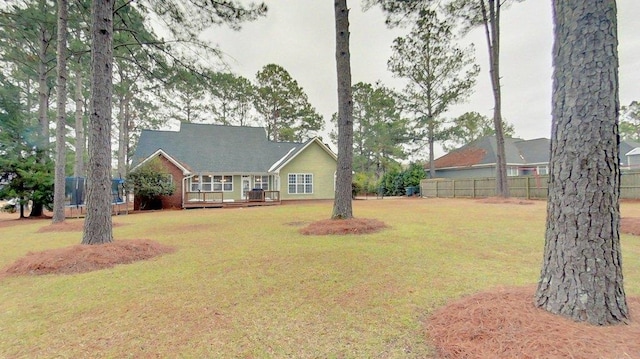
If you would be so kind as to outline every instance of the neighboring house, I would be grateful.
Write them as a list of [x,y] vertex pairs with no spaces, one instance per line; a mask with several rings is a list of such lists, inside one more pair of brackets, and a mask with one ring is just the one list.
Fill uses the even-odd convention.
[[622,140],[620,144],[620,162],[622,170],[636,170],[640,169],[640,143],[634,141],[628,140]]
[[[473,178],[496,177],[497,147],[495,136],[482,137],[435,160],[436,177],[443,178]],[[546,138],[527,140],[516,138],[505,138],[505,151],[508,176],[545,175],[549,174],[550,140]],[[640,167],[640,144],[632,141],[621,141],[619,153],[621,168],[628,169],[633,166]]]
[[[435,160],[436,177],[445,178],[469,178],[496,177],[497,147],[495,136],[486,136],[478,139]],[[508,176],[529,175],[538,174],[542,175],[548,173],[549,153],[549,140],[544,138],[529,140],[524,140],[517,138],[505,138],[505,151]]]
[[261,127],[230,126],[182,123],[179,131],[165,131],[143,130],[132,161],[132,171],[154,158],[159,158],[170,174],[176,189],[175,194],[162,199],[163,208],[212,207],[250,202],[254,204],[274,204],[286,200],[321,199],[334,199],[337,156],[316,137],[303,143],[273,142],[268,140],[265,129]]

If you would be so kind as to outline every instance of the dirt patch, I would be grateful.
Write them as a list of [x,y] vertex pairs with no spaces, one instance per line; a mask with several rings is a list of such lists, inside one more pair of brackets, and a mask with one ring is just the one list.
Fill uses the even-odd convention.
[[640,313],[640,298],[626,298],[633,318],[628,325],[604,326],[600,327],[582,323],[577,323],[565,318],[551,314],[534,306],[533,302],[535,286],[521,288],[505,288],[473,295],[452,303],[436,311],[427,323],[427,332],[441,357],[448,358],[638,358],[640,354],[640,323],[634,314]]
[[175,248],[149,240],[123,240],[101,245],[77,245],[69,247],[29,253],[12,264],[0,271],[0,276],[15,275],[74,274],[109,268],[119,264],[125,264],[148,259],[167,253],[175,252]]
[[388,226],[384,223],[376,219],[356,218],[352,218],[350,219],[330,219],[313,222],[304,228],[302,228],[299,232],[305,235],[332,235],[355,234],[363,234],[379,232]]
[[620,231],[627,234],[636,235],[636,236],[640,235],[640,218],[623,218],[625,217],[621,218]]
[[531,201],[518,198],[514,198],[508,197],[510,198],[494,197],[486,197],[488,198],[484,198],[477,200],[478,202],[488,204],[510,204],[527,205],[531,205],[535,203],[534,201]]

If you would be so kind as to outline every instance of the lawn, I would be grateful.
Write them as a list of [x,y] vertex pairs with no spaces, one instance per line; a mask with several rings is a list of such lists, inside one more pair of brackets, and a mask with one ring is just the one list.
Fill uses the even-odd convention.
[[[425,321],[433,310],[465,295],[502,286],[532,285],[538,280],[544,239],[545,203],[521,204],[488,204],[473,200],[415,199],[355,200],[355,217],[377,218],[391,227],[375,234],[334,236],[303,236],[299,232],[303,225],[330,216],[332,202],[252,208],[152,212],[114,217],[114,239],[151,239],[177,248],[176,252],[145,261],[82,274],[10,277],[0,279],[0,358],[64,357],[121,358],[170,357],[275,358],[422,358],[434,356],[425,332]],[[50,222],[26,220],[24,224],[0,227],[0,268],[30,252],[79,244],[81,232],[37,232]],[[640,237],[622,235],[626,293],[633,296],[640,295]],[[640,217],[640,203],[622,203],[622,217]]]

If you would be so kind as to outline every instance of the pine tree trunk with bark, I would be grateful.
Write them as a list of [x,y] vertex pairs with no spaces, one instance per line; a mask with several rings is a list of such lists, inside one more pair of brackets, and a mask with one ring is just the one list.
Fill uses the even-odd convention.
[[89,127],[89,142],[88,151],[89,157],[87,173],[86,214],[82,244],[100,244],[113,242],[111,210],[111,132],[112,112],[111,105],[113,89],[112,79],[113,51],[112,41],[113,37],[113,12],[114,0],[94,0],[92,6],[91,91],[91,104]]
[[125,137],[125,130],[124,130],[127,125],[126,116],[126,95],[122,94],[119,99],[118,127],[118,142],[117,165],[117,176],[120,178],[126,178],[126,165],[125,161],[126,153],[125,155],[126,147],[125,142],[128,141],[128,137]]
[[509,197],[509,191],[507,179],[506,156],[503,126],[501,112],[501,94],[499,57],[500,51],[500,14],[501,2],[496,0],[488,0],[486,4],[481,0],[481,6],[482,16],[488,48],[490,65],[490,75],[494,100],[494,105],[493,118],[496,142],[496,196],[505,198]]
[[67,75],[67,64],[66,57],[68,4],[67,0],[58,0],[57,65],[57,84],[56,88],[57,96],[56,142],[56,154],[54,184],[54,205],[52,223],[64,222],[65,218],[65,185],[66,153],[66,125]]
[[349,40],[349,21],[348,16],[349,12],[346,0],[336,0],[334,4],[336,32],[336,59],[338,94],[338,152],[336,178],[336,186],[332,219],[348,219],[353,217],[352,206],[352,179],[353,157],[353,102],[352,97]]
[[[49,120],[47,114],[49,107],[49,90],[47,82],[47,53],[50,42],[49,34],[45,26],[41,25],[39,33],[40,37],[39,49],[38,80],[38,98],[39,102],[38,109],[38,116],[40,128],[40,139],[38,143],[39,150],[36,155],[40,163],[45,163],[49,154],[49,147],[50,143],[49,138]],[[31,208],[29,217],[40,217],[44,215],[44,205],[39,202],[34,202]],[[41,2],[42,9],[44,9],[45,3]]]
[[539,307],[575,320],[601,325],[625,322],[629,316],[623,284],[619,230],[620,221],[619,200],[620,183],[618,117],[619,113],[616,5],[614,0],[596,0],[588,2],[573,0],[555,0],[553,4],[555,27],[552,127],[549,196],[547,208],[547,225],[545,237],[544,260],[535,300]]
[[85,161],[84,157],[85,151],[85,129],[83,108],[84,104],[84,98],[82,90],[82,78],[79,70],[76,73],[75,106],[75,152],[74,175],[76,177],[81,177],[85,176]]

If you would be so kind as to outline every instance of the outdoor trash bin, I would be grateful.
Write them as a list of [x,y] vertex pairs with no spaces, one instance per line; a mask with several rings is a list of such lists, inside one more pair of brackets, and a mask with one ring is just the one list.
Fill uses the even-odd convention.
[[408,196],[412,196],[414,195],[414,191],[415,191],[414,187],[410,186],[405,188],[406,194]]

